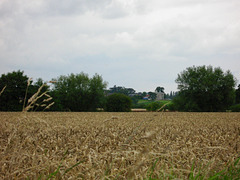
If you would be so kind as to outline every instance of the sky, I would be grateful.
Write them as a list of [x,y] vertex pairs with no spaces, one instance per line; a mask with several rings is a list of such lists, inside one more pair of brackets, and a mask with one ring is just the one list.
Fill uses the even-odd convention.
[[188,67],[207,65],[215,67],[220,67],[225,71],[230,70],[239,82],[240,78],[240,0],[234,0],[30,0],[0,0],[0,74],[21,70],[29,77],[34,79],[41,78],[46,82],[61,75],[77,74],[82,72],[86,73],[91,77],[96,73],[102,76],[103,80],[108,82],[108,88],[116,85],[134,89],[138,92],[155,90],[157,86],[165,87],[165,92],[176,91],[177,87],[175,80],[178,74]]

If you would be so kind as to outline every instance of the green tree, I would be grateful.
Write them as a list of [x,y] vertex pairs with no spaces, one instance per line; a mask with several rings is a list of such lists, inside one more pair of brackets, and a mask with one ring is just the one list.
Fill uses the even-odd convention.
[[97,74],[96,74],[90,79],[89,96],[89,101],[90,99],[89,108],[90,111],[94,111],[99,107],[103,107],[105,103],[105,97],[104,99],[105,93],[104,95],[104,90],[107,86],[107,83],[105,82],[103,82],[103,80],[101,76]]
[[230,106],[229,110],[231,110],[233,112],[240,112],[240,104],[236,104],[232,106]]
[[152,92],[148,92],[149,97],[151,100],[155,100],[157,96],[156,93]]
[[147,94],[147,92],[143,92],[142,95],[142,97],[145,97]]
[[138,105],[139,97],[137,96],[132,96],[130,97],[132,101],[133,107],[134,108]]
[[214,68],[211,66],[201,66],[197,67],[193,66],[188,68],[179,74],[175,82],[178,83],[178,89],[180,90],[177,97],[173,100],[176,108],[181,111],[196,111],[209,112],[222,111],[226,110],[229,106],[233,104],[235,98],[234,89],[236,80],[230,71],[225,72],[225,74],[221,68]]
[[44,110],[46,106],[43,106],[49,104],[45,100],[49,98],[48,95],[50,92],[50,88],[47,82],[44,82],[42,78],[38,78],[36,82],[29,86],[31,87],[28,92],[28,94],[33,94],[39,91],[40,92],[39,95],[45,92],[47,92],[47,95],[43,96],[36,101],[35,106],[32,110],[35,111],[42,111]]
[[148,104],[146,108],[148,111],[158,111],[156,110],[160,109],[161,105],[162,106],[160,102],[153,102],[149,104]]
[[236,89],[236,104],[240,104],[240,83],[238,86],[238,89]]
[[157,87],[155,91],[157,92],[161,92],[164,93],[164,87],[159,87],[161,86]]
[[23,103],[27,86],[27,82],[29,78],[26,75],[25,76],[23,71],[17,70],[19,71],[14,71],[10,73],[4,74],[1,75],[0,80],[0,87],[1,91],[6,85],[6,87],[3,94],[0,97],[0,110],[3,111],[21,111],[23,107]]
[[132,88],[127,88],[119,86],[114,85],[113,87],[109,88],[108,92],[111,93],[119,93],[127,95],[135,94],[136,91]]
[[130,97],[127,96],[123,94],[116,93],[114,94],[113,94],[107,97],[105,111],[112,112],[127,112],[131,111],[132,102]]
[[102,77],[96,74],[91,78],[89,78],[87,74],[81,73],[79,74],[71,74],[67,76],[63,76],[63,75],[56,79],[52,80],[55,81],[54,86],[52,93],[52,97],[53,97],[55,102],[55,106],[52,108],[53,110],[68,111],[95,111],[97,107],[99,107],[103,106],[104,93],[104,89],[105,89],[107,84],[103,81]]

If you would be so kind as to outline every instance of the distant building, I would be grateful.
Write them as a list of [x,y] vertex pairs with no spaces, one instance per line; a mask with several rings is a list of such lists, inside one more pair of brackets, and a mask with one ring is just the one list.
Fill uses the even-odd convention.
[[144,98],[143,96],[143,100],[150,100],[150,95],[147,94]]
[[156,95],[157,95],[156,98],[157,102],[159,100],[164,100],[164,93],[163,92],[159,92],[155,91]]

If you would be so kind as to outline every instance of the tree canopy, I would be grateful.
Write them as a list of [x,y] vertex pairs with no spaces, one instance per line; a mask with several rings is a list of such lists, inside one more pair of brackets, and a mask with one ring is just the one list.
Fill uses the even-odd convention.
[[158,86],[155,90],[156,92],[160,92],[164,93],[164,87],[162,87]]
[[226,110],[229,106],[233,104],[235,97],[234,89],[236,82],[235,78],[230,71],[223,72],[222,68],[214,68],[211,66],[201,66],[197,67],[193,66],[188,68],[179,74],[176,80],[177,85],[178,83],[179,94],[174,100],[177,109],[183,111],[200,111],[209,112],[222,111]]
[[[115,86],[106,91],[107,83],[103,81],[102,77],[97,74],[90,78],[86,73],[75,74],[71,74],[67,76],[63,75],[50,81],[54,85],[50,87],[40,77],[35,83],[26,76],[23,71],[18,70],[13,72],[1,75],[0,80],[0,111],[22,111],[29,103],[29,102],[37,93],[43,94],[35,100],[31,111],[41,111],[47,109],[48,105],[46,102],[45,98],[51,99],[51,105],[55,103],[50,110],[53,111],[96,111],[96,109],[105,107],[106,100],[110,102],[108,95],[116,93],[128,96],[132,102],[126,100],[126,104],[136,103],[137,106],[138,101],[147,95],[152,100],[156,99],[156,92],[164,92],[164,88],[160,86],[156,88],[155,92],[142,92],[137,93],[133,88],[127,88],[119,86]],[[235,79],[230,71],[223,72],[222,68],[214,68],[211,66],[202,66],[196,67],[190,67],[178,74],[177,80],[179,92],[173,92],[164,95],[170,99],[175,96],[172,106],[174,110],[185,111],[203,111],[207,112],[216,111],[224,111],[235,102],[240,104],[240,84],[237,90],[234,89],[236,83]],[[113,98],[116,105],[122,104],[118,100],[122,98],[120,96]],[[126,109],[122,111],[129,111]]]
[[54,87],[52,93],[52,98],[53,96],[55,103],[56,101],[54,108],[53,106],[53,110],[74,111],[94,111],[99,107],[103,106],[104,96],[104,88],[105,90],[107,84],[103,81],[102,77],[97,74],[96,74],[91,78],[89,78],[87,74],[81,73],[79,74],[71,74],[67,76],[61,76],[56,79],[52,79],[57,83],[54,83]]
[[240,83],[238,86],[238,89],[236,89],[236,104],[240,104]]
[[27,86],[27,82],[29,78],[26,75],[25,76],[23,71],[17,70],[19,71],[14,71],[10,73],[4,74],[1,75],[0,80],[0,90],[1,90],[5,87],[6,87],[3,93],[0,97],[0,110],[3,111],[21,111],[23,107],[23,103]]
[[[14,71],[10,73],[4,74],[0,77],[0,91],[4,89],[4,91],[2,91],[2,95],[0,97],[0,111],[20,111],[24,110],[28,103],[28,100],[37,92],[41,93],[49,91],[49,86],[46,85],[41,78],[37,79],[37,83],[33,83],[32,79],[27,77],[28,76],[24,75],[24,71],[17,70],[19,71]],[[45,108],[44,105],[45,104],[46,106],[46,100],[45,103],[43,104],[41,103],[44,99],[44,97],[39,98],[35,101],[35,105],[32,106],[31,110],[37,111],[41,111]],[[44,84],[45,84],[45,86],[41,88],[40,87]]]
[[112,87],[108,89],[109,93],[118,93],[128,95],[134,94],[136,91],[132,88],[127,88],[120,86],[113,85],[115,86]]

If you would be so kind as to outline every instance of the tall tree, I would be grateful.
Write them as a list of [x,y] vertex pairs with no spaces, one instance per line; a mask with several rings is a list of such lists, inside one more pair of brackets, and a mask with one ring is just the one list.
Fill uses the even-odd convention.
[[48,82],[44,82],[42,78],[38,78],[36,82],[31,85],[31,87],[28,92],[28,94],[33,94],[37,92],[39,92],[39,96],[44,93],[47,93],[36,101],[35,105],[32,110],[35,111],[43,111],[46,107],[48,105],[49,101],[45,101],[51,97],[49,96],[50,90],[50,85],[49,87]]
[[104,95],[104,88],[105,90],[107,84],[103,81],[102,77],[96,74],[91,78],[89,78],[87,74],[81,73],[79,74],[71,74],[67,76],[61,76],[57,79],[53,79],[53,81],[57,81],[56,82],[53,89],[52,96],[54,97],[55,105],[52,109],[57,110],[83,111],[92,111],[96,110],[97,107],[101,106],[103,101]]
[[236,81],[234,77],[230,71],[225,72],[225,74],[221,68],[214,68],[211,66],[201,66],[197,67],[193,66],[188,68],[179,74],[175,82],[178,83],[178,89],[180,90],[177,96],[174,101],[176,106],[178,110],[187,111],[222,111],[226,110],[229,106],[233,104],[235,96],[234,89]]
[[0,77],[0,87],[1,91],[6,85],[6,87],[3,94],[0,97],[0,110],[3,111],[21,111],[23,107],[23,103],[24,101],[27,84],[29,78],[26,75],[25,76],[23,71],[17,70],[19,71],[14,71],[10,73],[4,74]]
[[157,96],[156,93],[152,92],[148,92],[149,97],[151,100],[155,100]]
[[159,87],[161,86],[157,87],[155,91],[157,92],[161,92],[164,93],[164,87]]
[[104,82],[101,76],[97,74],[96,74],[91,78],[90,79],[89,94],[89,98],[90,102],[89,105],[89,109],[90,111],[94,111],[99,107],[103,107],[104,105],[104,89],[106,88],[107,84],[108,83]]
[[236,104],[240,104],[240,83],[238,86],[238,89],[236,89]]

